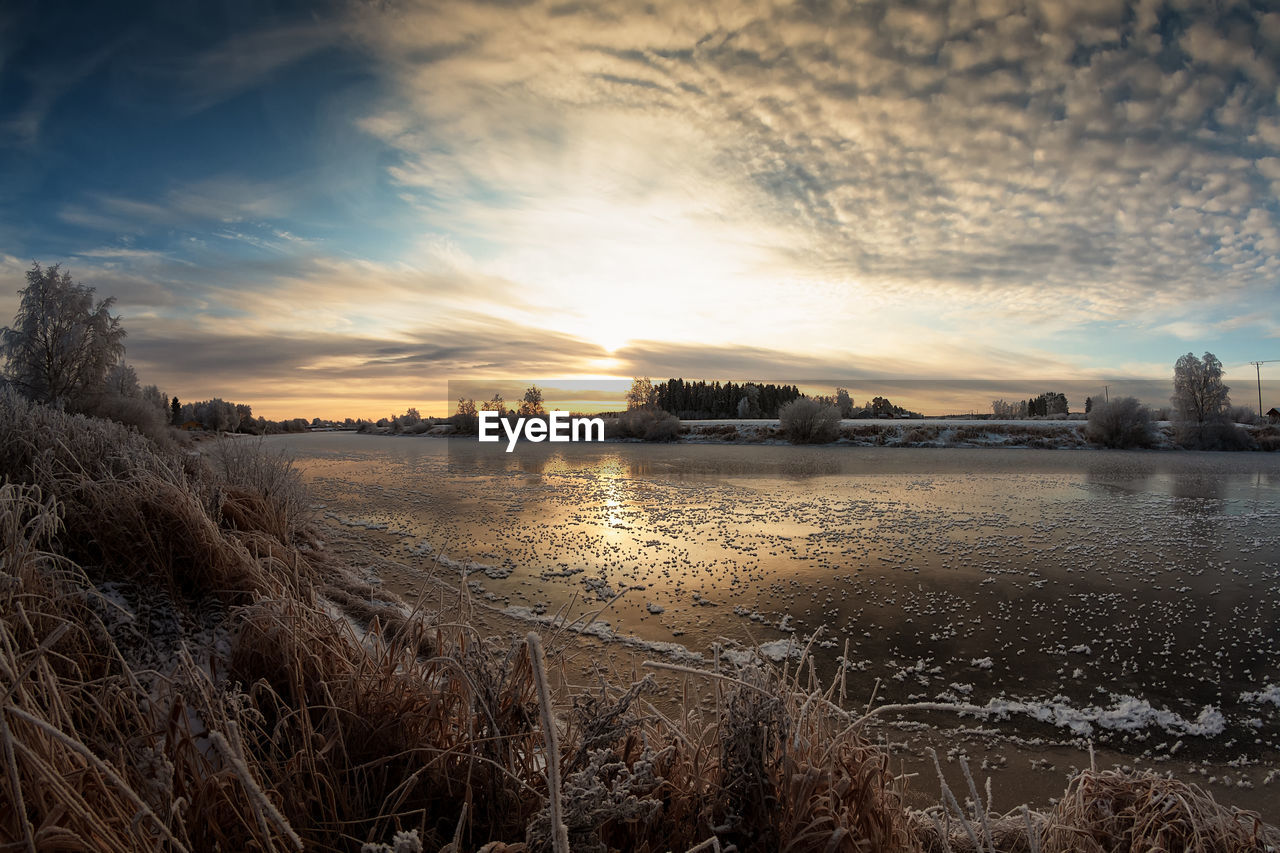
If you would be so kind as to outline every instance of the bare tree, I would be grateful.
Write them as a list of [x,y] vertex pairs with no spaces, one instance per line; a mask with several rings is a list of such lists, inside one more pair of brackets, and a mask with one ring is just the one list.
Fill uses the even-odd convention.
[[168,401],[164,393],[155,385],[151,384],[142,388],[140,397],[150,405],[158,409],[163,417],[168,418],[170,413],[170,409]]
[[240,424],[241,416],[235,404],[225,401],[220,398],[195,403],[193,407],[193,417],[207,429],[219,432],[235,431]]
[[108,369],[105,379],[105,391],[123,398],[135,398],[141,396],[141,387],[135,369],[123,361],[119,361]]
[[847,389],[843,387],[837,387],[835,397],[836,405],[840,412],[842,418],[851,417],[853,410],[853,401]]
[[474,399],[459,397],[457,407],[457,411],[452,420],[455,428],[460,433],[474,433],[477,429],[477,419],[478,411]]
[[58,264],[44,269],[37,263],[26,273],[27,287],[19,291],[21,302],[12,327],[5,327],[0,333],[8,378],[20,393],[37,402],[79,406],[101,391],[107,371],[123,356],[125,334],[118,317],[109,313],[115,299],[109,298],[94,302],[95,289],[74,283],[69,273],[61,272]]
[[531,385],[526,390],[518,407],[518,414],[521,416],[535,416],[545,414],[542,390],[535,385]]
[[1231,402],[1228,395],[1229,389],[1222,380],[1223,372],[1221,363],[1212,353],[1206,352],[1200,359],[1190,352],[1179,358],[1175,365],[1173,405],[1175,422],[1175,441],[1183,447],[1211,450],[1239,450],[1248,449],[1255,444],[1248,433],[1230,421]]
[[[992,401],[992,406],[993,416],[997,419],[1007,420],[1019,417],[1019,402],[1013,402],[1007,401],[1002,398]],[[1026,401],[1020,401],[1024,407]]]
[[648,377],[634,378],[631,386],[626,396],[628,410],[652,408],[657,405],[657,391]]
[[1222,381],[1223,371],[1222,364],[1216,356],[1207,351],[1201,359],[1189,352],[1178,359],[1174,369],[1174,394],[1171,401],[1179,421],[1197,424],[1215,423],[1223,420],[1230,403],[1228,393],[1230,388]]

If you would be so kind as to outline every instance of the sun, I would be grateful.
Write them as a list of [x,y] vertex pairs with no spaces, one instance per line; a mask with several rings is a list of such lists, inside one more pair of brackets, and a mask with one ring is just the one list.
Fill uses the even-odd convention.
[[601,310],[595,311],[583,320],[584,338],[598,345],[607,355],[610,360],[616,361],[614,355],[634,339],[636,331],[626,316],[617,316],[616,311],[625,309],[608,305]]

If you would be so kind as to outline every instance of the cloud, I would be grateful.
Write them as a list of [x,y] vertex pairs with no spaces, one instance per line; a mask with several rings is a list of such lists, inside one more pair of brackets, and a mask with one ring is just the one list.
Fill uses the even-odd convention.
[[[71,257],[138,322],[130,347],[177,383],[240,378],[281,399],[329,386],[358,397],[360,383],[405,393],[457,370],[547,376],[593,372],[758,377],[1000,375],[1089,376],[1117,363],[1160,365],[1171,340],[1271,341],[1278,326],[1255,309],[1280,297],[1280,107],[1275,94],[1280,53],[1280,16],[1252,8],[1096,0],[970,0],[833,4],[734,0],[692,5],[674,0],[509,3],[409,0],[254,19],[230,33],[212,26],[185,49],[138,61],[154,77],[164,77],[181,117],[249,92],[261,94],[263,128],[285,120],[269,107],[302,96],[323,117],[304,144],[309,164],[264,180],[254,164],[304,159],[251,148],[212,167],[162,158],[152,192],[103,179],[56,201],[56,223],[80,238]],[[310,87],[320,55],[358,68],[359,95]]]
[[[282,221],[304,208],[307,200],[317,190],[304,175],[283,177],[273,180],[251,180],[235,175],[224,175],[174,183],[166,190],[149,199],[95,192],[63,205],[57,215],[64,222],[114,234],[140,234],[161,227],[179,227],[194,230],[249,223],[258,224],[270,221]],[[297,235],[282,236],[280,230],[272,228],[266,231],[276,239],[297,243]],[[232,238],[245,238],[243,234],[230,230],[223,233]]]
[[[2,72],[20,79],[25,90],[22,97],[12,101],[10,110],[0,110],[0,145],[30,149],[41,142],[41,132],[51,112],[73,89],[115,56],[134,39],[134,33],[127,33],[98,44],[86,52],[74,52],[52,67],[42,68],[39,72],[16,61],[12,57],[6,64],[5,57],[0,56],[0,63],[10,66]],[[9,35],[0,28],[0,36]],[[0,52],[5,48],[0,43]]]
[[198,112],[243,92],[260,86],[284,69],[343,41],[344,16],[331,14],[316,19],[269,24],[253,30],[233,33],[225,39],[175,63],[177,80],[182,91],[185,112]]
[[208,327],[158,318],[144,318],[129,324],[128,358],[150,382],[157,382],[167,393],[193,399],[221,396],[253,402],[260,413],[273,417],[298,416],[294,401],[328,399],[325,416],[337,415],[346,404],[345,415],[387,414],[371,407],[371,400],[389,406],[422,405],[427,401],[442,407],[447,379],[489,375],[494,377],[568,375],[605,353],[589,342],[535,328],[489,321],[427,327],[394,341],[376,335],[298,332],[268,336],[222,324]]
[[1252,161],[1277,154],[1275,97],[1267,71],[1276,49],[1233,18],[1202,15],[1174,38],[1161,31],[1159,17],[1142,13],[1127,21],[1114,3],[1011,3],[978,10],[963,4],[865,4],[841,14],[787,5],[721,3],[696,12],[676,3],[655,3],[642,12],[619,2],[560,7],[534,2],[513,10],[474,4],[412,6],[368,23],[367,32],[402,88],[395,108],[364,116],[363,127],[405,155],[389,174],[430,213],[437,204],[461,230],[490,231],[519,244],[523,222],[543,217],[558,185],[585,186],[624,210],[656,197],[677,218],[689,210],[703,211],[796,277],[857,280],[865,287],[987,304],[993,310],[1048,321],[1127,317],[1153,302],[1172,306],[1209,285],[1225,299],[1267,288],[1276,210],[1269,182]]

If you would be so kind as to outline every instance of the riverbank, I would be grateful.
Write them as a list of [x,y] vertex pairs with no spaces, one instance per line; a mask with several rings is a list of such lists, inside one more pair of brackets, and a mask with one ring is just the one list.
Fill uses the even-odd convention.
[[[1101,449],[1101,445],[1089,438],[1086,421],[1079,419],[1013,420],[963,419],[876,419],[840,421],[836,439],[818,446],[959,448]],[[679,427],[656,440],[679,443],[764,445],[791,444],[776,419],[721,419],[680,421]],[[1244,438],[1234,450],[1280,451],[1280,424],[1234,424]],[[419,432],[396,433],[389,428],[371,428],[361,432],[367,435],[400,435],[475,441],[475,435],[458,435],[447,421]],[[1180,450],[1174,423],[1167,421],[1152,422],[1146,450]],[[640,442],[646,439],[619,437],[608,432],[605,442]]]

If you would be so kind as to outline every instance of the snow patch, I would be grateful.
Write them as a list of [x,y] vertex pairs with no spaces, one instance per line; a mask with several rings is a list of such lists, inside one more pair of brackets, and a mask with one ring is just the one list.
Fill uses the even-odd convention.
[[678,643],[646,640],[633,635],[617,633],[606,621],[600,620],[587,624],[580,621],[568,623],[562,617],[548,616],[528,607],[512,605],[501,610],[505,615],[525,621],[561,628],[608,642],[615,642],[630,648],[661,654],[683,663],[702,663],[705,659],[701,653],[693,651]]
[[1129,696],[1116,696],[1117,703],[1108,709],[1095,706],[1080,708],[1070,705],[1064,696],[1045,702],[1033,702],[993,699],[983,709],[999,717],[1005,717],[1012,713],[1023,714],[1082,736],[1092,735],[1095,727],[1107,730],[1133,732],[1153,725],[1173,734],[1207,737],[1214,737],[1225,731],[1226,719],[1216,707],[1206,705],[1194,720],[1189,720],[1172,711],[1154,708],[1145,700]]
[[1270,703],[1280,707],[1280,685],[1269,685],[1258,691],[1248,692],[1248,691],[1240,693],[1240,701],[1245,703],[1256,704]]
[[789,659],[798,660],[803,656],[803,650],[790,638],[765,643],[751,649],[724,650],[720,655],[723,659],[737,666],[744,666],[754,661],[757,656],[776,663]]

